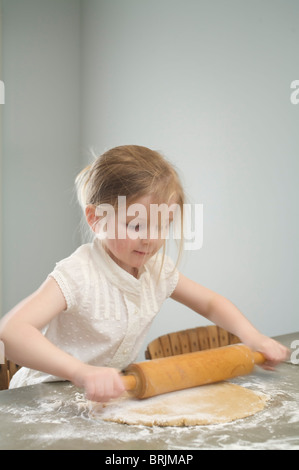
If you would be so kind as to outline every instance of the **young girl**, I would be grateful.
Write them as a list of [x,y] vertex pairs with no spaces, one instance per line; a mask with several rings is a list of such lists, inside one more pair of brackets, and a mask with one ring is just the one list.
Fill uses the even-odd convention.
[[[231,302],[179,273],[175,265],[164,253],[165,237],[161,236],[164,221],[156,223],[155,231],[150,231],[154,222],[150,216],[150,209],[156,204],[177,205],[183,212],[184,194],[176,170],[158,153],[142,146],[122,146],[107,151],[79,174],[76,180],[79,198],[88,223],[95,235],[94,242],[80,246],[72,255],[58,263],[55,268],[38,290],[15,307],[0,323],[0,339],[4,342],[6,356],[14,362],[23,366],[12,379],[10,388],[54,380],[67,380],[84,389],[88,400],[103,401],[120,396],[124,391],[120,371],[135,360],[151,324],[165,299],[169,297],[184,304],[213,322],[236,335],[248,346],[263,353],[267,360],[266,365],[272,367],[286,358],[289,352],[284,346],[258,332]],[[140,219],[136,219],[135,207],[145,208]]]

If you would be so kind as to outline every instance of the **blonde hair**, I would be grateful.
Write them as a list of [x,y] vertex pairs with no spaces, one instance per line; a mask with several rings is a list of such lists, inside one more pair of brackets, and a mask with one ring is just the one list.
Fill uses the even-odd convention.
[[[90,204],[97,206],[101,204],[110,204],[117,210],[118,196],[126,196],[126,201],[129,204],[144,196],[152,196],[157,203],[167,203],[174,202],[180,206],[181,212],[181,218],[183,221],[183,208],[185,197],[182,185],[177,172],[174,167],[158,152],[142,146],[132,145],[114,147],[107,151],[80,172],[76,179],[77,194],[79,202],[83,210]],[[183,237],[181,235],[180,254],[182,250]]]

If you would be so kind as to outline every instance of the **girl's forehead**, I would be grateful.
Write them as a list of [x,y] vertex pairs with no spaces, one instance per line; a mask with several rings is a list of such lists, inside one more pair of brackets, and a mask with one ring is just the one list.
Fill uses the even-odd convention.
[[163,203],[156,198],[152,196],[145,196],[131,201],[131,203],[121,207],[117,211],[118,217],[120,216],[123,220],[125,219],[128,221],[134,220],[137,215],[139,222],[146,221],[150,222],[154,220],[155,224],[161,217],[165,222],[165,219],[172,221],[177,210],[178,205],[174,202],[170,201],[169,203]]
[[147,195],[135,199],[131,201],[128,205],[139,204],[144,206],[150,208],[151,205],[157,205],[166,204],[170,206],[171,205],[176,203],[177,201],[176,195],[173,195],[170,199],[166,200],[162,199],[159,195]]
[[157,203],[157,199],[152,196],[148,195],[149,196],[145,196],[137,198],[132,200],[129,205],[138,204],[142,205],[146,207],[148,207],[152,204],[156,204]]

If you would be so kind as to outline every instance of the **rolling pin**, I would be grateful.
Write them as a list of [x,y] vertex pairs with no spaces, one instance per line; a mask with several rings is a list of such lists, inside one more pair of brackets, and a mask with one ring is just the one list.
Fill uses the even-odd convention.
[[239,344],[200,351],[146,361],[129,365],[124,372],[123,380],[127,391],[130,391],[134,397],[141,399],[150,397],[170,392],[212,383],[251,373],[255,365],[264,363],[265,359],[261,353],[253,351],[243,344]]

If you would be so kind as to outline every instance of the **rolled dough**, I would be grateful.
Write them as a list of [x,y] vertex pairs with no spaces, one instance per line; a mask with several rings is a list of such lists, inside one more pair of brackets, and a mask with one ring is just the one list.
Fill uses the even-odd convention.
[[133,425],[156,426],[185,426],[204,425],[229,422],[255,414],[263,409],[267,401],[267,396],[231,383],[223,382],[165,394],[142,400],[133,399],[128,396],[103,404],[92,402],[89,413],[90,418],[119,423]]

